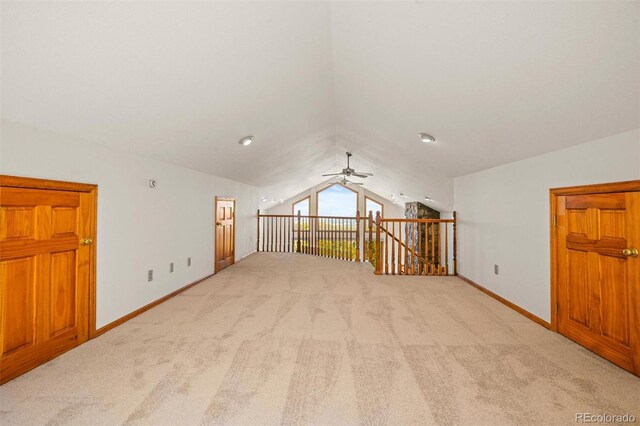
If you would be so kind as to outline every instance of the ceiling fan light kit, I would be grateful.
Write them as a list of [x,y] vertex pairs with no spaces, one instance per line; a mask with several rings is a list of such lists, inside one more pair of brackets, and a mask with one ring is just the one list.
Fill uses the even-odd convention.
[[433,143],[437,140],[433,136],[426,133],[419,133],[419,135],[421,142],[426,143]]
[[239,144],[243,146],[247,146],[250,145],[253,141],[254,136],[246,136],[238,141]]
[[356,185],[364,185],[364,183],[359,182],[355,182],[348,180],[345,178],[339,178],[338,182],[343,185],[347,186]]

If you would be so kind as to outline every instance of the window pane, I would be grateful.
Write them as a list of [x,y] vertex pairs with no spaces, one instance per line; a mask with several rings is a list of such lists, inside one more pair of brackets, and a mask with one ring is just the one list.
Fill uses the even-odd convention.
[[309,214],[309,198],[300,201],[294,204],[293,205],[293,215],[297,215],[299,210],[302,216],[308,216]]
[[338,184],[336,184],[318,193],[318,215],[323,216],[342,216],[353,217],[356,215],[357,205],[357,193]]
[[366,198],[366,212],[367,217],[368,215],[371,210],[374,217],[378,211],[379,211],[382,216],[383,214],[383,208],[382,204],[368,198]]

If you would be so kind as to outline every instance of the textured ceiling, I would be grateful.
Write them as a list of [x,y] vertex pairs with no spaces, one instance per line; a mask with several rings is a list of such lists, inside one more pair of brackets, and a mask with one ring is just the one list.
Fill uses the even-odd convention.
[[[432,195],[435,207],[447,210],[453,206],[452,177],[637,128],[640,120],[640,2],[104,2],[2,2],[2,118],[111,146],[261,187],[264,197],[287,198],[323,180],[320,174],[343,168],[345,150],[353,150],[355,167],[376,174],[366,182],[369,188],[382,194],[403,192],[414,199]],[[439,141],[430,146],[418,143],[417,132],[433,133]],[[255,144],[242,148],[236,141],[249,134],[256,135]]]

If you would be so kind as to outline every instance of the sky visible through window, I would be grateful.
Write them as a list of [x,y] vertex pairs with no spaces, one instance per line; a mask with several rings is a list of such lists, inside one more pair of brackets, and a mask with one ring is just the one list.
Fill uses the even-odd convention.
[[369,216],[368,215],[371,210],[373,216],[375,217],[377,211],[378,213],[378,210],[382,216],[383,213],[382,204],[368,198],[366,200],[365,215]]
[[299,210],[302,216],[308,216],[309,214],[309,198],[305,198],[305,199],[300,201],[293,205],[293,215],[297,215]]
[[356,216],[357,195],[356,193],[337,184],[336,184],[318,193],[318,216],[341,216],[352,217]]

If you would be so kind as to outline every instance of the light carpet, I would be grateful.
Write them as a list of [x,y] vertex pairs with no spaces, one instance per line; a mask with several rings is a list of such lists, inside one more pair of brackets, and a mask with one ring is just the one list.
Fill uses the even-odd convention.
[[7,384],[0,388],[0,424],[138,424],[171,425],[221,424],[238,425],[354,425],[466,424],[471,425],[526,424],[575,424],[575,413],[640,414],[640,380],[561,336],[535,324],[455,277],[377,277],[368,265],[293,254],[260,254],[255,254],[176,297]]

